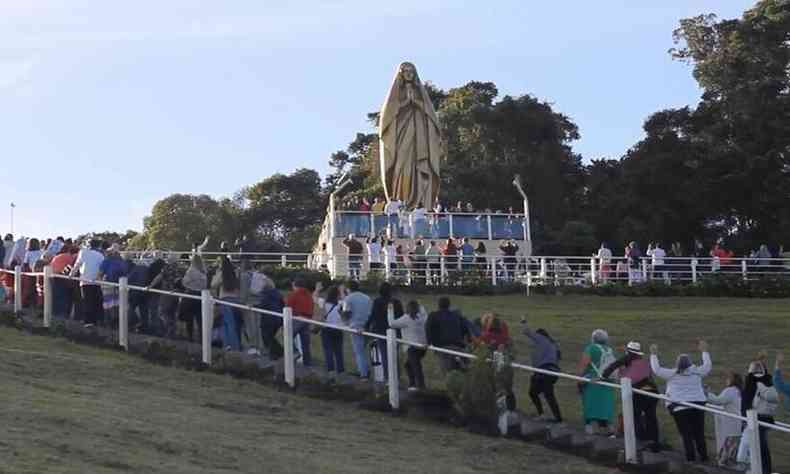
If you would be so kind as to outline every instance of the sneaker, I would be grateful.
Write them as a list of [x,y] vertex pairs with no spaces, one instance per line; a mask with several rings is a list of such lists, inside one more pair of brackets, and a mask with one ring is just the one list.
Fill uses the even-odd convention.
[[247,354],[250,355],[260,355],[260,352],[255,348],[250,348],[247,350]]
[[414,386],[409,386],[407,389],[407,391],[411,392],[415,392],[418,391],[418,388]]
[[586,435],[593,435],[595,432],[593,425],[585,425],[585,429],[584,430]]
[[92,323],[85,323],[83,326],[83,328],[92,328],[96,325]]

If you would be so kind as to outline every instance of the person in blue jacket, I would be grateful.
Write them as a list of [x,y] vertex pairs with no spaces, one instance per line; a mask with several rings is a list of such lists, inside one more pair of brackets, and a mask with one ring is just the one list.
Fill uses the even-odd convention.
[[[779,352],[776,357],[775,367],[774,372],[773,383],[776,390],[785,396],[785,397],[790,397],[790,382],[785,382],[782,377],[782,373],[781,366],[784,360],[784,353]],[[788,407],[787,398],[786,399],[785,406]]]

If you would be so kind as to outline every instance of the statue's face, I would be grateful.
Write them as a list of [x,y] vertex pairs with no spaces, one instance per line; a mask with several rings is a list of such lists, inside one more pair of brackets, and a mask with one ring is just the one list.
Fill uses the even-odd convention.
[[413,82],[416,77],[416,69],[412,64],[408,63],[404,63],[401,67],[401,75],[404,80],[408,82]]

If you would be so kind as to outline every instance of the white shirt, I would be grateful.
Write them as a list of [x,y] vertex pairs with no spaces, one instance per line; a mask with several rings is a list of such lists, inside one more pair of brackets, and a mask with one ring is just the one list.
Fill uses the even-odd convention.
[[[703,402],[708,400],[703,387],[702,379],[708,375],[712,368],[712,362],[708,352],[703,352],[702,356],[703,362],[702,366],[693,365],[687,369],[682,373],[678,374],[676,369],[661,368],[657,355],[651,355],[650,360],[651,368],[654,374],[667,381],[666,394],[672,401],[693,402]],[[680,405],[675,411],[687,408]]]
[[34,251],[26,251],[23,260],[23,264],[27,264],[32,272],[35,270],[35,263],[40,259],[43,252],[40,250],[36,250]]
[[607,248],[603,247],[599,249],[598,254],[598,258],[600,259],[600,263],[603,264],[609,264],[612,257],[612,251]]
[[[427,344],[427,340],[425,326],[427,319],[427,315],[424,308],[420,306],[420,311],[415,320],[409,315],[405,314],[396,320],[391,313],[388,313],[388,320],[390,328],[402,329],[403,338],[407,341],[419,344]],[[404,350],[407,350],[409,346],[404,346]]]
[[342,326],[348,326],[341,318],[341,313],[343,306],[342,300],[340,303],[336,305],[331,303],[324,303],[322,308],[323,314],[327,323]]
[[[104,255],[95,250],[89,249],[84,249],[79,252],[72,270],[72,277],[76,270],[79,270],[81,279],[95,281],[98,275],[100,266],[104,259]],[[92,284],[80,281],[81,286]]]
[[430,262],[434,263],[438,263],[440,260],[441,253],[436,245],[432,246],[429,246],[425,254],[427,256],[427,260]]
[[370,263],[380,263],[381,257],[380,258],[381,248],[381,244],[377,243],[367,243],[367,250],[369,257]]
[[396,247],[393,245],[386,245],[388,246],[384,247],[384,251],[389,261],[389,263],[395,263],[396,259],[397,253]]
[[385,207],[384,212],[389,215],[393,215],[398,213],[400,209],[401,205],[400,201],[396,200],[393,200],[388,202]]
[[664,258],[666,257],[666,253],[661,247],[655,247],[652,252],[652,266],[660,265],[664,265]]
[[424,208],[420,207],[415,209],[412,212],[412,218],[414,222],[418,221],[427,219],[426,218],[426,211]]
[[[721,415],[714,415],[717,446],[717,451],[720,451],[728,437],[736,437],[741,435],[742,422],[740,420],[731,418]],[[742,400],[740,392],[737,388],[732,386],[724,389],[718,396],[714,394],[708,394],[708,401],[715,404],[723,407],[724,411],[740,416],[741,412]]]

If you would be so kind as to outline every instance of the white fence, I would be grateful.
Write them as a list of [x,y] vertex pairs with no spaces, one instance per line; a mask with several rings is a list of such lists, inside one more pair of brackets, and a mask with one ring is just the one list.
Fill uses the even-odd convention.
[[[254,264],[302,268],[327,271],[335,278],[344,276],[362,280],[375,273],[386,280],[397,280],[404,283],[451,284],[461,278],[468,277],[482,278],[494,284],[516,281],[527,286],[597,286],[614,283],[633,285],[649,282],[663,283],[667,285],[697,283],[706,276],[721,275],[739,278],[745,281],[766,277],[790,276],[790,258],[755,259],[751,258],[720,259],[716,257],[666,257],[654,263],[649,257],[629,261],[623,257],[606,258],[571,256],[511,256],[490,252],[466,255],[435,255],[394,254],[383,251],[380,255],[371,257],[369,253],[355,254],[333,254],[238,252],[203,252],[204,257],[227,255],[233,260],[245,259]],[[128,258],[147,260],[174,253],[183,261],[191,252],[144,251],[123,253]]]
[[[397,338],[395,329],[388,329],[386,336],[295,316],[288,306],[281,314],[246,305],[215,299],[208,290],[203,290],[200,296],[151,289],[129,285],[125,276],[117,283],[93,281],[53,274],[50,267],[45,267],[44,272],[22,272],[18,265],[14,271],[0,270],[14,275],[14,310],[18,313],[22,311],[22,303],[19,291],[22,287],[22,276],[43,278],[44,300],[43,326],[49,328],[52,324],[53,299],[52,278],[59,278],[104,286],[118,287],[120,297],[118,337],[120,347],[128,349],[128,290],[144,291],[184,298],[201,300],[202,342],[202,361],[209,366],[212,362],[211,338],[215,305],[224,305],[255,313],[283,318],[284,375],[285,381],[291,388],[296,386],[293,321],[301,321],[307,324],[335,329],[352,334],[359,334],[370,338],[386,340],[387,352],[390,361],[397,361],[399,344],[467,359],[476,359],[475,355],[435,346],[423,345]],[[759,421],[756,410],[749,410],[746,417],[732,414],[716,408],[672,400],[665,396],[631,388],[631,380],[624,378],[616,383],[545,370],[519,363],[510,363],[514,369],[551,375],[578,382],[591,383],[613,388],[621,393],[624,428],[624,449],[626,462],[630,464],[638,463],[633,407],[632,401],[634,393],[686,406],[695,409],[746,422],[750,430],[744,431],[750,435],[751,473],[763,473],[760,449],[760,427],[790,434],[790,427],[779,423],[773,424]],[[395,410],[400,409],[398,363],[390,362],[387,373],[390,406]]]

